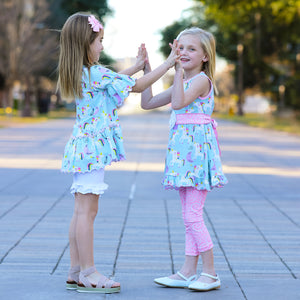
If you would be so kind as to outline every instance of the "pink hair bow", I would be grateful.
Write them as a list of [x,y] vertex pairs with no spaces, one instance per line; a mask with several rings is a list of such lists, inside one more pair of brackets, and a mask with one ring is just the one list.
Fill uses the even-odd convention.
[[92,30],[95,32],[99,32],[101,28],[102,30],[103,28],[103,27],[101,23],[92,15],[88,17],[88,21],[91,26]]

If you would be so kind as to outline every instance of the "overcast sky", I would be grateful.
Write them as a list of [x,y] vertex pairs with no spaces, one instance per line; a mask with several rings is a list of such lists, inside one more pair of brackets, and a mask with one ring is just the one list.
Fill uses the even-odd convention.
[[108,0],[108,4],[115,11],[113,16],[105,18],[104,46],[106,53],[114,58],[135,57],[137,53],[138,48],[141,43],[145,43],[148,51],[151,63],[154,66],[161,63],[163,59],[161,55],[158,51],[160,44],[160,36],[159,31],[172,23],[176,20],[180,19],[183,11],[192,6],[193,0]]

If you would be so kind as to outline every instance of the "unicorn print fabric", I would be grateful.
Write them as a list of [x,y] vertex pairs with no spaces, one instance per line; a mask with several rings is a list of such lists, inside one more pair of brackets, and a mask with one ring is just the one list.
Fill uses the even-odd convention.
[[[215,187],[222,187],[228,182],[222,170],[218,140],[214,128],[216,124],[214,120],[200,124],[189,122],[186,124],[176,124],[176,118],[183,117],[187,114],[186,119],[190,119],[197,114],[205,115],[209,120],[214,108],[214,91],[211,83],[211,89],[207,97],[202,98],[200,97],[187,106],[179,110],[173,110],[171,115],[169,140],[166,157],[166,164],[163,182],[165,189],[178,189],[181,187],[194,187],[199,190],[205,190],[210,191]],[[204,76],[209,79],[205,73],[201,72],[189,80],[184,82],[184,90],[188,89],[194,79],[198,76]]]
[[62,164],[62,172],[83,173],[101,169],[115,161],[119,161],[125,159],[122,133],[118,117],[117,110],[124,102],[135,83],[135,79],[131,78],[130,76],[116,73],[99,65],[95,65],[90,68],[90,75],[86,67],[83,68],[82,84],[83,98],[76,100],[76,122],[73,128],[72,134],[65,148]]

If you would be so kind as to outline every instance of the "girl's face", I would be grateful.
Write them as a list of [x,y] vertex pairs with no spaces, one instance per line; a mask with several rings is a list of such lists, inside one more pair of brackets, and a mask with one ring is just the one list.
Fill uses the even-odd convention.
[[180,37],[178,43],[181,57],[180,59],[182,66],[185,71],[188,71],[197,70],[199,73],[202,69],[203,62],[205,62],[208,60],[206,55],[204,52],[203,48],[201,46],[198,36],[190,34],[187,34]]
[[102,43],[103,41],[104,30],[100,30],[100,32],[93,42],[90,45],[90,58],[92,61],[92,63],[98,62],[100,57],[100,55],[104,48]]

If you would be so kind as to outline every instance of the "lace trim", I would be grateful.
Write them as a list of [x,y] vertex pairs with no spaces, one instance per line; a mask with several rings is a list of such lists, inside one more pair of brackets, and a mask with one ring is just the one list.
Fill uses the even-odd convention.
[[96,186],[94,185],[85,185],[85,186],[78,184],[72,184],[71,189],[70,187],[70,192],[73,194],[77,192],[84,194],[92,193],[93,194],[100,195],[104,193],[104,191],[108,189],[108,185],[104,183],[102,183]]

